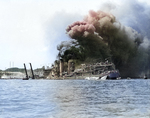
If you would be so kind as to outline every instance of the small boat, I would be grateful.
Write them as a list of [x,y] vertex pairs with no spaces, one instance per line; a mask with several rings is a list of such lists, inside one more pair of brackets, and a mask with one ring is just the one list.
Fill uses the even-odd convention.
[[100,80],[113,80],[120,79],[120,75],[118,71],[117,70],[113,70],[111,71],[105,72],[105,73],[101,78],[100,76]]
[[23,80],[27,80],[31,79],[29,75],[29,78],[27,75],[24,79],[23,77]]
[[23,80],[29,80],[29,78],[23,78]]
[[111,71],[108,75],[107,78],[108,79],[116,79],[120,77],[120,75],[118,71],[116,70]]

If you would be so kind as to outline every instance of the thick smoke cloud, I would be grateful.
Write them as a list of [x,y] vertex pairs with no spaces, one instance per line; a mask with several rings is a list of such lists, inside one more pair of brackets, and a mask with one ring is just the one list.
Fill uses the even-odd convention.
[[80,22],[78,21],[72,24],[73,25],[68,26],[67,31],[70,37],[72,38],[81,37],[79,36],[84,36],[85,37],[89,35],[87,34],[94,34],[95,30],[95,27],[91,24],[84,22]]
[[90,12],[89,10],[89,15],[85,17],[86,18],[82,21],[78,21],[69,26],[68,26],[67,30],[66,30],[68,34],[71,38],[76,38],[77,40],[77,38],[82,36],[86,37],[90,34],[94,34],[94,32],[99,33],[97,34],[102,35],[107,33],[109,34],[112,29],[114,29],[113,23],[115,22],[115,17],[113,15],[105,13],[105,12],[100,11],[96,12],[91,10]]
[[[116,5],[110,4],[105,4],[105,8],[107,5],[107,8],[105,12],[101,10],[97,11],[90,10],[88,15],[82,20],[84,21],[78,21],[68,26],[67,30],[66,28],[67,33],[70,37],[71,38],[76,40],[81,47],[83,47],[84,50],[83,53],[86,49],[86,57],[95,58],[101,57],[100,58],[104,59],[109,57],[114,62],[116,66],[120,71],[122,75],[122,76],[126,76],[137,77],[148,71],[149,67],[149,63],[148,61],[150,57],[149,54],[149,38],[150,40],[149,30],[150,24],[148,24],[148,21],[150,21],[150,18],[148,14],[150,10],[146,10],[145,6],[142,5],[137,2],[134,3],[129,1],[128,2],[127,4],[129,9],[123,14],[125,15],[121,15],[121,9],[123,12],[123,8],[118,8],[114,6]],[[123,18],[126,17],[128,18]]]
[[78,42],[76,40],[72,39],[68,41],[65,41],[61,42],[61,44],[57,46],[57,50],[59,50],[59,55],[64,55],[64,53],[65,51],[70,49],[72,46],[73,48],[73,46],[78,48]]
[[127,1],[122,1],[122,4],[118,5],[118,6],[112,3],[111,4],[109,3],[104,4],[101,8],[102,9],[108,12],[109,12],[113,13],[120,22],[124,25],[132,28],[138,32],[139,33],[140,33],[144,40],[142,41],[147,45],[143,45],[144,47],[150,46],[147,43],[147,39],[150,39],[149,28],[150,30],[150,14],[149,16],[150,12],[150,6],[148,4],[139,2],[136,0],[125,0]]

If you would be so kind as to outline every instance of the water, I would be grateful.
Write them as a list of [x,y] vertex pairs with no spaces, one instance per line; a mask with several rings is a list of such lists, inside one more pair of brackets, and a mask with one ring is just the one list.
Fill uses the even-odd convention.
[[137,80],[112,80],[100,81],[78,80],[0,80],[0,118],[150,118],[150,80],[135,79]]

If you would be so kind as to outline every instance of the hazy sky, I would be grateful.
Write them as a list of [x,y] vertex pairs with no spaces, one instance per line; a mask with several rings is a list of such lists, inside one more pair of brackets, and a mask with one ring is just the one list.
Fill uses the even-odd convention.
[[[103,4],[107,2],[108,3],[113,3],[117,7],[122,7],[125,2],[121,0],[64,0],[0,0],[0,61],[0,69],[8,68],[13,66],[23,68],[23,63],[27,63],[27,68],[29,68],[29,63],[31,62],[34,69],[40,67],[48,65],[50,66],[56,58],[57,50],[57,45],[62,41],[70,39],[66,36],[66,31],[67,26],[78,20],[82,20],[86,14],[87,15],[89,10],[96,10],[103,9]],[[142,1],[141,4],[146,4],[143,2],[148,0],[139,0],[137,1]],[[115,12],[119,19],[120,15],[119,13]],[[121,18],[120,20],[125,23]]]

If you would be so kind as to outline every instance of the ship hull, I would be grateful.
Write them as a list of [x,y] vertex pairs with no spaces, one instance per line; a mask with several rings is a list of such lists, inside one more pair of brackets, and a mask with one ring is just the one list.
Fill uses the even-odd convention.
[[111,72],[107,75],[107,79],[113,79],[111,80],[115,79],[118,79],[120,76],[119,72],[117,71],[113,72]]

